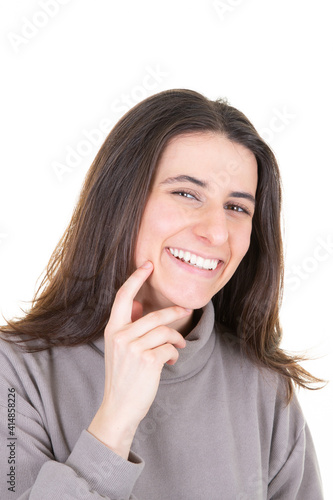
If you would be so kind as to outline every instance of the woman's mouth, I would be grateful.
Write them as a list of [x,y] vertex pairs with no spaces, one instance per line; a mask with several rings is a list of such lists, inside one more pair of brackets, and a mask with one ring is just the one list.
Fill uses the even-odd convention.
[[170,253],[170,254],[178,260],[185,263],[190,266],[199,270],[209,271],[213,271],[222,264],[222,261],[218,259],[206,259],[193,253],[179,249],[170,247],[167,249]]

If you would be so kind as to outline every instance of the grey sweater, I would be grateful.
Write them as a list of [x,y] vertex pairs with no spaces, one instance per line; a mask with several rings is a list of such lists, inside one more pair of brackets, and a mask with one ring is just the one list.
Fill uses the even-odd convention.
[[2,341],[0,345],[1,381],[0,386],[1,434],[0,475],[1,499],[62,500],[71,499],[208,500],[278,500],[319,500],[323,499],[319,469],[311,436],[296,397],[286,408],[283,399],[285,390],[281,377],[267,369],[260,369],[241,354],[238,344],[225,328],[214,324],[214,309],[211,301],[204,309],[199,322],[186,338],[187,344],[175,365],[164,365],[156,397],[147,415],[139,425],[127,460],[122,458],[95,438],[86,430],[102,401],[104,385],[104,338],[83,346],[58,348],[33,354],[26,354]]

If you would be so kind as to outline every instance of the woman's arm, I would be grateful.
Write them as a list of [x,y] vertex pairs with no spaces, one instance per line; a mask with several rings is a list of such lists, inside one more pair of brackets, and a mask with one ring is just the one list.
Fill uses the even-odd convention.
[[283,500],[287,499],[300,500],[324,500],[320,472],[312,437],[304,417],[296,396],[294,395],[292,401],[288,407],[281,409],[274,431],[271,453],[270,466],[270,481],[268,487],[268,498],[271,500]]
[[[137,292],[152,270],[140,268],[129,279],[117,295],[105,333],[105,388],[103,402],[88,429],[76,432],[79,437],[76,443],[71,445],[69,457],[62,463],[56,458],[53,449],[58,432],[52,427],[52,440],[47,430],[52,423],[44,421],[47,417],[43,409],[53,404],[47,384],[53,384],[52,378],[41,388],[37,378],[32,373],[31,380],[25,366],[25,358],[15,353],[15,349],[3,342],[0,352],[1,375],[0,379],[1,443],[4,451],[11,438],[16,451],[14,464],[8,464],[7,455],[2,452],[0,460],[0,486],[5,498],[12,498],[44,500],[47,491],[47,499],[89,498],[135,499],[131,496],[134,485],[144,466],[144,460],[129,450],[137,427],[149,409],[158,388],[161,370],[165,362],[174,363],[179,355],[174,346],[182,347],[186,343],[179,332],[164,326],[189,313],[182,308],[174,307],[154,312],[132,322],[131,317],[133,300]],[[16,397],[15,435],[8,434],[8,420],[7,395],[8,388],[14,388]],[[59,438],[66,443],[66,436],[62,434],[60,418],[58,430],[61,434]],[[121,340],[120,345],[120,351],[114,348],[114,338]],[[7,480],[7,472],[13,479],[13,491]],[[31,393],[39,402],[38,409],[31,400]],[[147,350],[153,350],[153,356],[147,356]],[[59,420],[54,405],[55,419]],[[60,404],[70,404],[59,399]]]
[[28,499],[45,500],[73,498],[97,499],[101,498],[124,499],[135,499],[131,494],[134,484],[144,468],[144,462],[140,457],[131,452],[127,460],[122,458],[87,432],[83,430],[66,460],[62,464],[55,458],[51,439],[39,411],[35,408],[17,375],[18,368],[22,361],[7,344],[1,343],[0,356],[1,375],[0,380],[0,441],[1,445],[0,462],[0,482],[1,500],[18,499],[23,500]]
[[35,420],[35,414],[32,418],[16,413],[16,419],[17,423],[14,438],[9,438],[6,425],[7,417],[7,408],[0,406],[1,420],[1,437],[2,449],[0,463],[0,490],[2,499],[39,500],[80,499],[128,499],[135,500],[135,496],[131,495],[132,489],[144,466],[144,462],[138,456],[131,452],[127,460],[122,458],[97,440],[84,429],[65,463],[59,463],[54,458],[48,436],[44,428]]

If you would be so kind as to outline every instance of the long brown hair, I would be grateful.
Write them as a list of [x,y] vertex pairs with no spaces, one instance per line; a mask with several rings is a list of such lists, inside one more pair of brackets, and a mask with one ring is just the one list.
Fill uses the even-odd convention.
[[111,131],[98,152],[86,176],[79,200],[67,229],[53,253],[29,311],[24,311],[25,316],[8,322],[1,330],[6,340],[21,344],[27,351],[32,352],[59,345],[70,346],[88,343],[103,334],[117,290],[134,270],[134,249],[140,223],[159,158],[171,138],[181,134],[204,131],[224,134],[230,140],[243,145],[254,153],[258,166],[258,182],[250,248],[230,280],[213,298],[217,322],[226,324],[242,349],[260,365],[264,365],[281,374],[287,380],[288,402],[293,394],[293,383],[310,389],[309,384],[322,381],[309,374],[298,362],[302,357],[292,357],[280,349],[281,331],[279,316],[283,284],[283,254],[280,224],[281,202],[281,182],[278,166],[273,153],[244,114],[220,99],[213,101],[194,91],[182,89],[176,89],[159,93],[142,101],[124,115]]

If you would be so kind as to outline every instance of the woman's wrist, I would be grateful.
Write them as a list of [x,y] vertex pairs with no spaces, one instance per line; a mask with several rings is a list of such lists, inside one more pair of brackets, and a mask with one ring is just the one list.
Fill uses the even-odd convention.
[[131,444],[132,444],[137,427],[132,424],[129,424],[114,418],[105,416],[102,412],[97,412],[87,430],[97,439],[117,454],[127,460],[129,455]]

